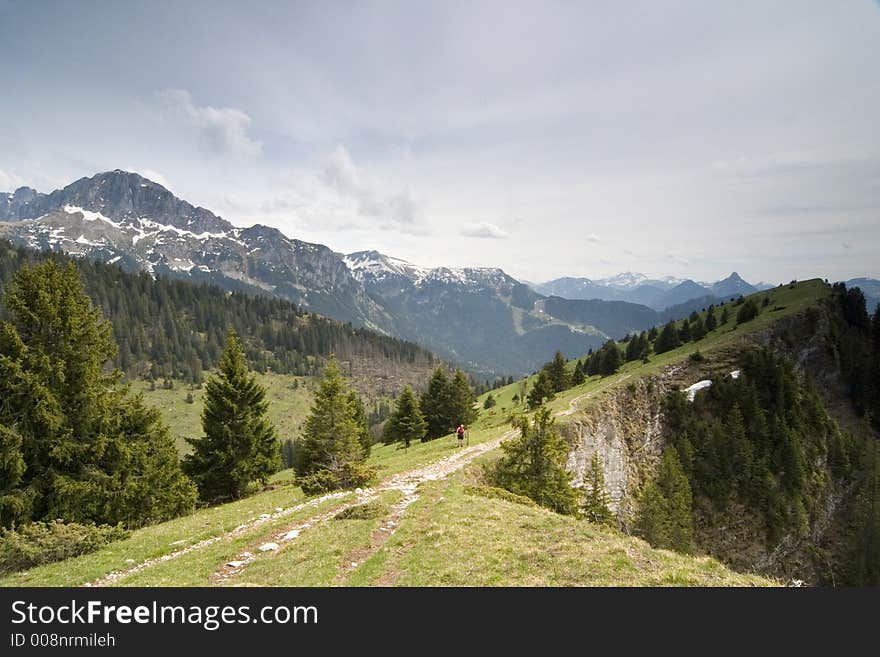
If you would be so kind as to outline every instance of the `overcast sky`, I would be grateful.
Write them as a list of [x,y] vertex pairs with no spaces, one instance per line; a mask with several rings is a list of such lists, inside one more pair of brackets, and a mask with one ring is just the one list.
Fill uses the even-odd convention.
[[748,280],[777,282],[814,276],[843,279],[859,275],[880,276],[880,4],[872,0],[717,2],[694,1],[470,2],[53,2],[0,0],[0,191],[27,184],[45,192],[100,171],[118,168],[139,171],[191,202],[208,208],[239,225],[263,223],[343,252],[373,248],[424,265],[496,266],[531,282],[567,275],[597,278],[628,270],[714,281],[735,269]]

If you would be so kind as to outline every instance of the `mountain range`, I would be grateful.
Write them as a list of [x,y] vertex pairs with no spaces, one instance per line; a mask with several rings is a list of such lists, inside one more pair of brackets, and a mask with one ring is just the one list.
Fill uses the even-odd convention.
[[560,349],[568,357],[579,356],[610,338],[654,326],[676,311],[680,316],[718,299],[756,291],[736,274],[710,285],[672,278],[652,279],[630,273],[602,280],[566,278],[530,287],[497,268],[424,268],[376,251],[337,253],[327,246],[290,238],[275,228],[261,225],[239,228],[205,208],[193,206],[160,185],[135,173],[117,170],[83,178],[48,194],[24,187],[12,193],[0,193],[0,237],[30,248],[54,250],[118,265],[127,270],[218,284],[223,288],[277,296],[295,302],[305,310],[418,343],[481,376],[532,372]]
[[617,300],[646,305],[659,311],[697,299],[704,300],[711,298],[717,300],[749,294],[774,287],[766,283],[749,284],[736,271],[724,279],[713,283],[697,282],[692,280],[669,277],[661,279],[650,279],[643,274],[628,272],[610,278],[598,279],[563,277],[532,286],[537,292],[548,295],[554,295],[569,299],[586,299]]

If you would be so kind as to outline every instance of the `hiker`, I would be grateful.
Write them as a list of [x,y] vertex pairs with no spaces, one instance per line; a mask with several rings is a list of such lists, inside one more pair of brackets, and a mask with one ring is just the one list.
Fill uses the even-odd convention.
[[458,438],[458,444],[460,448],[463,444],[465,433],[465,428],[463,424],[459,424],[456,431]]

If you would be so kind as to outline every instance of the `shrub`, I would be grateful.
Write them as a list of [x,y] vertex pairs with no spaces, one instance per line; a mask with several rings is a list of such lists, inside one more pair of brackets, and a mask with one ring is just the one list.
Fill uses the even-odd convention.
[[388,512],[388,507],[377,500],[374,500],[369,502],[346,508],[335,515],[333,519],[340,520],[367,520],[385,516]]
[[14,572],[42,564],[60,561],[95,551],[112,542],[127,538],[130,533],[120,524],[114,526],[89,524],[67,523],[60,520],[54,520],[50,522],[33,522],[16,529],[0,529],[0,573]]
[[698,351],[693,352],[689,355],[688,359],[692,362],[697,363],[705,361],[705,358],[702,353],[698,349]]
[[742,305],[737,313],[736,318],[738,325],[752,320],[759,314],[759,309],[754,300],[750,298]]
[[370,482],[375,475],[375,469],[360,462],[349,462],[334,468],[323,468],[307,476],[298,478],[299,483],[303,491],[307,495],[321,494],[340,489],[351,489],[363,486]]
[[527,497],[513,493],[505,489],[491,486],[466,486],[463,491],[468,495],[484,497],[490,499],[499,499],[510,502],[535,507],[539,506],[533,500]]

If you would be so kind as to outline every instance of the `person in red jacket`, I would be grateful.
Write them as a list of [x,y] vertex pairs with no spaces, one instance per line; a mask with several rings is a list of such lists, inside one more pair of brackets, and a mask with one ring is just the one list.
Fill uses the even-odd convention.
[[456,430],[457,435],[458,439],[458,444],[460,448],[463,444],[465,433],[465,426],[460,423]]

